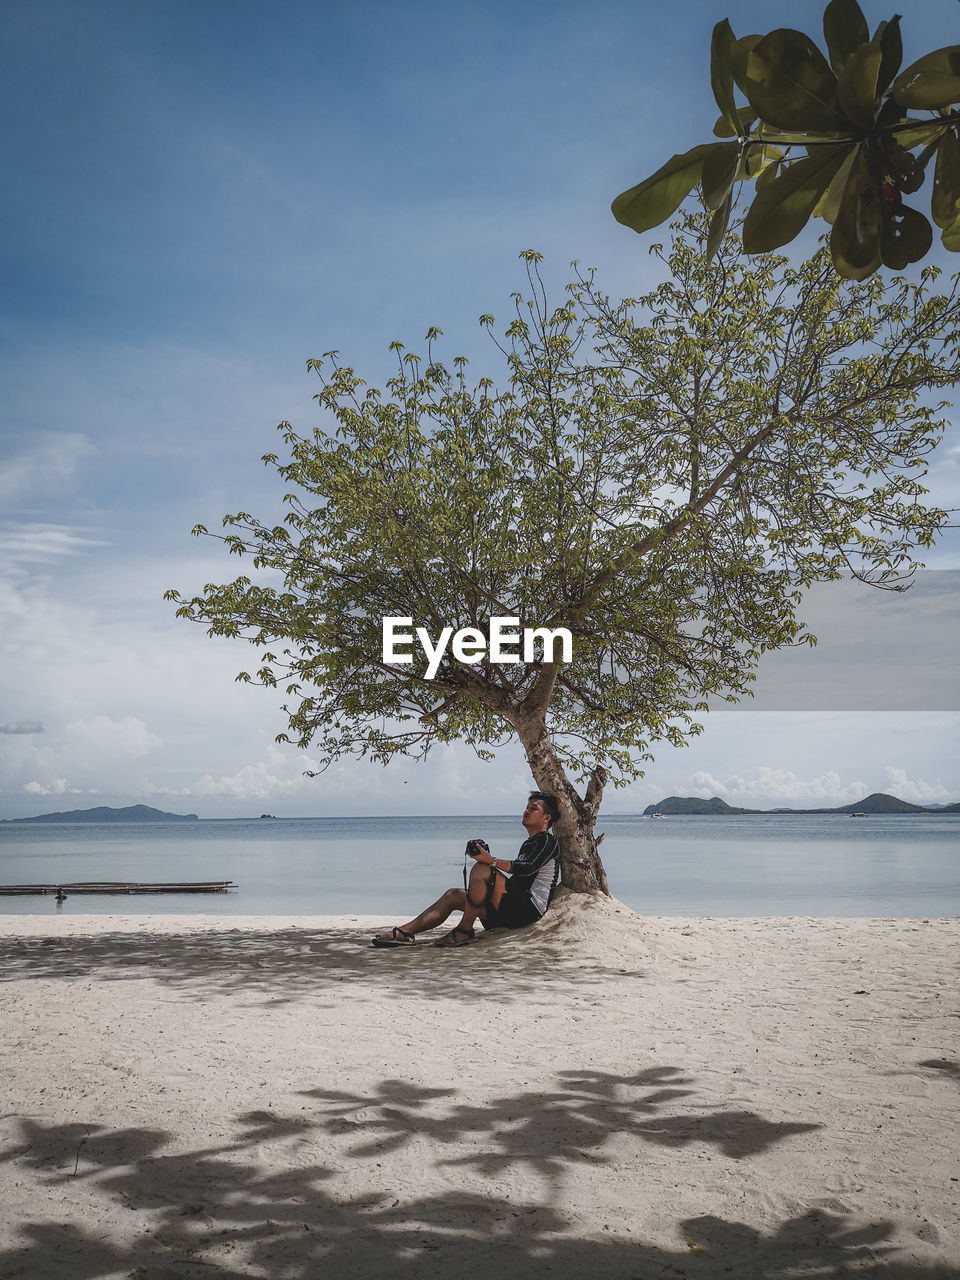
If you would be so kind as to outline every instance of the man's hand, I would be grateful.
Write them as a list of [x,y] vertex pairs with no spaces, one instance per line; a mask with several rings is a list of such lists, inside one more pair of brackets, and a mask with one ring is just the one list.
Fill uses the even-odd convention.
[[466,851],[468,855],[476,860],[482,865],[493,865],[495,860],[486,844],[482,840],[476,839],[468,842]]

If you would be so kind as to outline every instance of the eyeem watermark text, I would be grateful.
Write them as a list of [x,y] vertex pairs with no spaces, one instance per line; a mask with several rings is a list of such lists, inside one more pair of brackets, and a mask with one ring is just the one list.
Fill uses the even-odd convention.
[[[426,679],[434,679],[449,643],[451,655],[456,661],[468,664],[477,664],[487,655],[492,664],[512,664],[537,661],[536,645],[539,641],[544,662],[572,662],[572,635],[566,627],[551,629],[544,627],[519,629],[519,617],[494,617],[490,619],[489,636],[475,628],[465,628],[455,631],[450,625],[443,628],[435,645],[424,627],[417,627],[415,633],[405,629],[412,627],[413,619],[409,617],[385,617],[382,621],[382,659],[385,663],[408,664],[414,661],[410,648],[416,638],[428,660]],[[560,642],[560,658],[556,658],[556,643]]]

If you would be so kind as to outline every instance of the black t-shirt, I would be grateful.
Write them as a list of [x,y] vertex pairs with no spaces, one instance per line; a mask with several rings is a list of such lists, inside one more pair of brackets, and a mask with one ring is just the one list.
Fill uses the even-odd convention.
[[546,911],[551,896],[559,881],[560,868],[559,857],[560,849],[559,842],[551,830],[547,829],[527,838],[521,846],[516,859],[512,863],[509,888],[510,897],[525,892],[541,915]]

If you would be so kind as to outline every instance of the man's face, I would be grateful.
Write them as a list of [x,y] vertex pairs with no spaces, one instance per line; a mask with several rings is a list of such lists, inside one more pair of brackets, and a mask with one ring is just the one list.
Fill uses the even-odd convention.
[[525,827],[534,827],[540,830],[544,825],[544,821],[548,816],[543,803],[541,800],[531,798],[527,803],[523,816],[522,822]]

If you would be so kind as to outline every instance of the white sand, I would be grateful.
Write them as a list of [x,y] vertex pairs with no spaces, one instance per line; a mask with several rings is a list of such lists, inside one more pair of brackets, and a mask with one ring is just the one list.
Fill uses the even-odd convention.
[[375,951],[367,944],[378,919],[79,916],[0,916],[0,1276],[93,1280],[100,1277],[581,1277],[816,1277],[880,1274],[900,1280],[960,1276],[960,1019],[958,1015],[958,920],[673,920],[640,918],[616,902],[564,896],[539,926],[458,950]]

